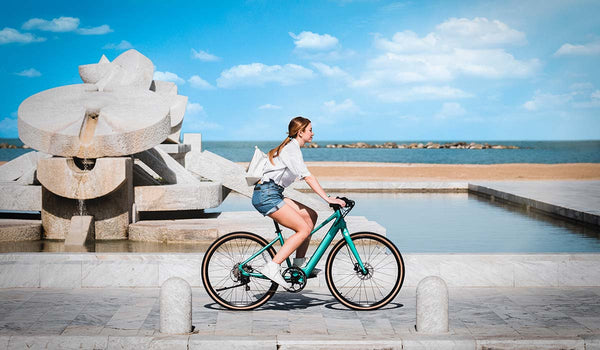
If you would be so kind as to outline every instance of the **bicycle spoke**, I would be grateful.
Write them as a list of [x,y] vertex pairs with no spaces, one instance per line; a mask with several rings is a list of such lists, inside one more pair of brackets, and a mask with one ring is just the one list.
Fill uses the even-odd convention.
[[[269,281],[245,275],[242,271],[238,269],[238,265],[263,248],[266,244],[263,239],[255,235],[241,232],[243,233],[234,233],[223,237],[212,245],[207,252],[203,266],[204,285],[212,298],[220,304],[228,308],[237,309],[243,308],[245,309],[260,305],[270,298],[275,290]],[[261,259],[253,259],[241,268],[245,271],[252,272],[257,270],[265,264]]]
[[378,238],[377,234],[365,233],[352,238],[358,254],[367,273],[363,274],[362,270],[357,268],[356,261],[346,241],[337,245],[329,259],[334,259],[332,263],[328,263],[328,273],[333,275],[326,280],[335,297],[351,308],[368,309],[380,307],[391,300],[399,290],[398,286],[401,282],[401,257],[393,250],[391,245],[383,239]]

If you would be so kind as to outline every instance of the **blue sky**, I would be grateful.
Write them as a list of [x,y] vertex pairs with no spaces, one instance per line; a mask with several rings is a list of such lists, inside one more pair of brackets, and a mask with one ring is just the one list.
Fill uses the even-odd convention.
[[32,94],[61,85],[81,83],[77,66],[97,62],[104,53],[111,61],[128,48],[135,48],[154,62],[156,79],[177,82],[180,94],[190,97],[182,131],[202,133],[205,140],[283,140],[289,119],[298,114],[312,119],[316,142],[320,140],[557,140],[600,139],[600,2],[596,1],[305,1],[79,1],[21,1],[4,3],[0,19],[0,137],[17,137],[17,112],[19,104]]

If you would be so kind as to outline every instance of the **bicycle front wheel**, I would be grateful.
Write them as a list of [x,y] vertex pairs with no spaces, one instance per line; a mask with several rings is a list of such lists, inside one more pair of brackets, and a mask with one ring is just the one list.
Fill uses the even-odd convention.
[[[246,276],[239,270],[239,265],[269,243],[264,238],[249,232],[232,232],[218,239],[208,248],[202,263],[202,278],[204,286],[211,298],[216,302],[226,308],[234,310],[249,310],[260,306],[269,300],[275,292],[278,285],[270,280]],[[265,259],[259,255],[241,268],[247,272],[258,272],[266,263]],[[275,254],[275,250],[271,247],[262,254],[268,253],[270,260]]]
[[350,235],[359,255],[368,273],[364,274],[346,241],[342,239],[332,248],[326,263],[326,280],[329,290],[336,299],[344,305],[352,309],[361,310],[373,310],[388,304],[398,294],[404,279],[404,264],[401,254],[394,244],[386,238],[378,234],[370,232],[361,232]]

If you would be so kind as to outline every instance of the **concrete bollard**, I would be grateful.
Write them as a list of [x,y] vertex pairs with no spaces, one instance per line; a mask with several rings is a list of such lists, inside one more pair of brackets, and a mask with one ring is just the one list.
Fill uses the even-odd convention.
[[192,330],[192,304],[191,287],[184,279],[177,277],[171,277],[162,284],[160,292],[160,332],[167,334],[179,334],[190,333]]
[[419,282],[416,293],[416,332],[433,334],[438,333],[445,333],[449,331],[448,312],[448,292],[446,284],[443,279],[437,276],[428,276]]

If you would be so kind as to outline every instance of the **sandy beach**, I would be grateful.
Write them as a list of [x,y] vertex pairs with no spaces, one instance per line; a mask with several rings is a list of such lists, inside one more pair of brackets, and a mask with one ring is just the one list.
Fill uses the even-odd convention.
[[600,180],[600,164],[594,163],[548,164],[492,164],[488,165],[472,164],[411,164],[389,163],[341,162],[307,162],[310,171],[321,180],[372,181],[432,181],[505,180]]
[[[492,164],[488,165],[474,164],[417,164],[395,163],[347,162],[307,162],[310,172],[322,180],[333,181],[339,180],[354,181],[437,181],[496,180],[600,180],[600,163],[541,164]],[[0,166],[6,162],[0,160]],[[245,166],[248,163],[238,163]]]

